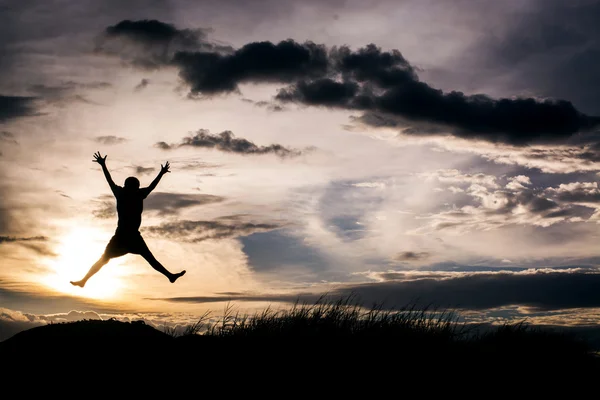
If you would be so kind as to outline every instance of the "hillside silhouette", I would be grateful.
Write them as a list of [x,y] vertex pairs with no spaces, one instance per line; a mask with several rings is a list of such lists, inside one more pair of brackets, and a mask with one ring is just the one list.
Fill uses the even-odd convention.
[[228,309],[220,320],[210,322],[205,316],[181,333],[157,329],[141,321],[123,322],[116,320],[87,320],[46,325],[23,331],[0,343],[0,359],[7,360],[23,358],[30,354],[40,359],[60,358],[73,349],[83,349],[84,357],[92,355],[94,359],[120,360],[132,368],[142,367],[151,359],[153,363],[207,363],[212,366],[204,373],[214,373],[222,368],[237,368],[248,373],[256,373],[252,366],[259,362],[271,368],[307,371],[322,368],[334,371],[338,368],[383,374],[408,369],[416,373],[441,374],[446,378],[454,376],[486,376],[495,371],[519,377],[541,374],[546,377],[560,376],[563,383],[600,371],[600,361],[592,347],[582,339],[559,331],[541,330],[521,324],[505,325],[479,332],[459,322],[454,313],[411,309],[388,311],[375,307],[367,311],[346,301],[325,301],[312,305],[297,305],[285,311],[266,310],[252,316],[241,316]]

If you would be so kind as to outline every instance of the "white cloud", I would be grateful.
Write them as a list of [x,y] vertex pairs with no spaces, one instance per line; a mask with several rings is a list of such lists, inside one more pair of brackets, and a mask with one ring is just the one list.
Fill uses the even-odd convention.
[[526,189],[526,185],[531,185],[531,181],[529,177],[522,175],[517,175],[519,176],[512,177],[509,182],[506,186],[507,189],[515,190],[519,190]]
[[444,183],[477,184],[495,188],[498,187],[495,176],[483,174],[483,173],[468,174],[462,173],[456,169],[440,169],[435,171],[418,173],[417,176],[424,178],[429,181],[434,180]]
[[385,188],[386,186],[387,185],[383,182],[358,182],[360,183],[355,183],[351,185],[355,187],[370,188]]

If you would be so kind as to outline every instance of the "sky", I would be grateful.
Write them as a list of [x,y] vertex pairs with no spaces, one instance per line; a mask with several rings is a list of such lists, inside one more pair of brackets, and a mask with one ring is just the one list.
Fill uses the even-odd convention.
[[[0,3],[0,341],[23,329],[50,322],[95,318],[143,319],[156,326],[182,326],[208,311],[217,314],[230,303],[242,310],[289,306],[299,299],[310,303],[326,293],[335,296],[356,295],[365,305],[380,303],[391,309],[411,304],[456,308],[467,321],[494,323],[525,320],[540,325],[595,327],[600,315],[600,186],[600,28],[600,2],[591,0],[447,1],[442,0],[308,1],[58,1],[26,0]],[[170,272],[187,271],[174,285],[132,253],[112,260],[82,288],[72,286],[102,254],[117,223],[115,200],[98,164],[92,162],[95,151],[101,152],[117,185],[134,175],[147,187],[167,160],[172,168],[145,202],[141,232],[154,255]]]

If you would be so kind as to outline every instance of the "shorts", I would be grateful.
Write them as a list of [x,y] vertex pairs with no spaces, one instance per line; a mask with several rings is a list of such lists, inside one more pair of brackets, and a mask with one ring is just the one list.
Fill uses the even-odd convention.
[[122,256],[129,253],[136,254],[140,254],[149,253],[149,250],[139,231],[131,232],[123,232],[117,231],[106,246],[104,255],[109,258],[114,258]]

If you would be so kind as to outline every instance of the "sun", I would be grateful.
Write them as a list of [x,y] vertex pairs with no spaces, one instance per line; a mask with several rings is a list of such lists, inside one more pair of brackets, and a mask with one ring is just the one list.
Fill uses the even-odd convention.
[[70,284],[70,281],[82,279],[93,264],[100,258],[110,238],[104,231],[89,227],[73,227],[62,237],[55,251],[59,256],[47,262],[51,272],[43,280],[44,284],[60,292],[97,299],[111,299],[116,298],[123,287],[122,277],[124,273],[120,259],[113,259],[88,281],[84,288],[76,287]]

